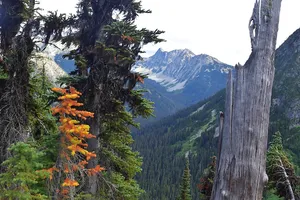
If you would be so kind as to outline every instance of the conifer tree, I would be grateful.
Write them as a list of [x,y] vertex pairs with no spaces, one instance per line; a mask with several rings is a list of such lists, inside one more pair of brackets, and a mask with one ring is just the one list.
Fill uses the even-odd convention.
[[267,173],[269,177],[269,185],[270,189],[276,189],[276,193],[281,197],[292,200],[300,198],[297,193],[296,188],[300,183],[300,179],[296,176],[293,165],[289,160],[287,153],[284,151],[280,132],[276,132],[273,136],[273,138],[267,153]]
[[46,172],[40,170],[44,167],[40,160],[43,156],[43,152],[39,152],[33,147],[25,143],[20,142],[10,146],[9,151],[13,155],[2,164],[9,169],[4,173],[0,174],[0,199],[16,199],[25,200],[29,199],[44,200],[48,199],[46,195],[47,194],[45,189],[46,184],[40,184],[45,181],[41,181],[49,174]]
[[214,180],[215,176],[216,164],[216,156],[212,157],[212,161],[206,169],[204,170],[203,175],[200,180],[200,185],[199,183],[198,187],[200,191],[201,195],[200,194],[201,199],[205,200],[209,200],[211,196],[213,185]]
[[[80,82],[74,82],[71,84],[82,92],[86,107],[85,110],[92,111],[95,113],[94,118],[88,121],[91,128],[91,132],[96,137],[88,139],[88,145],[89,151],[95,151],[98,155],[107,144],[112,154],[116,148],[123,151],[117,151],[116,158],[124,160],[126,164],[131,158],[135,157],[134,163],[140,163],[136,153],[132,151],[130,145],[132,141],[129,130],[125,127],[132,123],[132,119],[138,116],[146,117],[152,114],[152,106],[150,102],[143,98],[143,90],[133,90],[138,82],[143,83],[145,76],[131,71],[131,69],[137,59],[140,59],[141,48],[145,45],[151,43],[156,43],[164,41],[158,37],[163,32],[158,30],[151,31],[144,28],[138,29],[134,23],[136,18],[141,14],[150,12],[151,11],[142,9],[141,2],[132,0],[119,0],[115,1],[105,0],[96,1],[86,0],[80,0],[78,6],[78,11],[71,29],[76,30],[63,39],[64,44],[68,46],[74,44],[77,48],[64,57],[74,59],[77,68],[72,74],[75,81],[79,77]],[[104,167],[112,172],[116,172],[122,175],[123,179],[128,182],[133,182],[133,177],[140,167],[135,167],[134,173],[128,173],[127,169],[122,168],[118,166],[117,160],[112,157],[108,160],[104,157],[99,156],[88,161],[88,167],[93,168],[98,164],[102,162]],[[95,195],[99,193],[100,177],[91,176],[85,187],[85,192]],[[112,131],[106,128],[116,120],[116,113],[119,122],[118,127],[110,137],[107,137],[106,130]],[[125,104],[130,112],[130,114],[121,115],[126,111]],[[125,137],[128,142],[123,142],[121,149],[119,145]],[[121,198],[132,199],[128,197],[124,196]],[[112,139],[116,142],[110,143]]]
[[[88,139],[88,151],[97,153],[97,159],[93,158],[89,159],[87,166],[89,170],[95,169],[102,162],[107,170],[103,175],[92,175],[86,183],[83,196],[87,193],[93,194],[93,198],[102,194],[104,198],[127,199],[137,199],[142,192],[134,178],[135,174],[141,170],[141,159],[136,152],[132,151],[130,146],[133,140],[130,134],[130,126],[139,126],[132,120],[139,116],[148,117],[152,112],[152,104],[147,100],[143,98],[143,90],[133,90],[138,82],[143,83],[145,76],[141,74],[131,72],[131,68],[136,60],[140,58],[141,49],[143,45],[164,41],[158,38],[162,31],[156,30],[138,29],[134,24],[136,17],[143,13],[150,13],[150,11],[142,9],[141,3],[132,0],[120,1],[100,0],[102,1],[80,0],[78,6],[78,13],[68,18],[63,14],[59,15],[55,12],[51,12],[46,16],[41,15],[38,11],[35,0],[2,0],[0,7],[1,11],[0,26],[1,41],[0,45],[1,97],[0,119],[1,137],[1,162],[8,157],[6,149],[12,144],[19,141],[25,141],[30,134],[34,135],[35,139],[41,139],[41,145],[54,141],[57,133],[43,140],[48,130],[36,115],[36,107],[45,103],[31,101],[35,94],[30,87],[30,71],[34,65],[31,60],[34,53],[45,48],[52,41],[60,41],[63,30],[69,30],[63,40],[67,47],[72,44],[77,48],[67,56],[76,61],[77,70],[73,74],[76,79],[80,75],[79,82],[72,82],[84,93],[82,98],[85,103],[85,110],[95,111],[95,118],[88,121],[91,126],[91,131],[95,137]],[[50,148],[51,159],[47,160],[47,166],[53,161],[53,156],[58,152]],[[45,119],[50,121],[49,127],[53,128],[53,119],[49,116],[47,110]],[[41,40],[45,44],[38,48],[36,42]],[[44,131],[36,129],[39,125]]]
[[178,198],[176,199],[179,200],[191,200],[191,196],[190,181],[191,178],[189,166],[189,161],[187,157],[186,159],[186,164],[182,178],[182,181],[180,187],[180,193]]
[[[64,17],[57,15],[57,13],[50,13],[46,16],[41,15],[38,11],[35,0],[2,0],[0,6],[0,68],[1,74],[5,74],[1,80],[0,101],[0,129],[2,130],[0,134],[0,164],[9,156],[7,149],[10,145],[19,141],[24,141],[28,138],[29,127],[28,115],[31,111],[29,105],[32,97],[30,94],[30,72],[33,66],[32,57],[34,53],[40,50],[38,46],[44,43],[48,45],[51,35],[56,41],[60,38],[67,21]],[[5,169],[0,168],[0,172]]]
[[[0,31],[1,41],[0,46],[1,66],[2,70],[6,72],[8,77],[4,85],[4,89],[1,95],[0,122],[1,135],[0,138],[0,155],[1,153],[0,164],[8,157],[7,152],[7,148],[13,143],[22,140],[26,137],[27,113],[28,94],[29,74],[28,62],[34,47],[34,44],[31,37],[33,30],[33,22],[32,24],[35,3],[33,1],[13,0],[15,1],[7,0],[2,0],[0,7],[1,12],[0,27]],[[21,30],[21,24],[24,24],[24,28]]]
[[86,176],[92,176],[104,170],[99,164],[94,168],[85,169],[88,162],[92,157],[96,157],[96,154],[87,150],[88,145],[86,142],[87,137],[88,138],[96,137],[88,132],[90,128],[87,124],[81,124],[79,120],[83,121],[90,117],[94,117],[94,113],[76,109],[84,104],[77,102],[77,99],[80,98],[81,93],[71,86],[69,89],[56,88],[52,88],[53,91],[58,93],[62,96],[58,97],[60,104],[52,108],[53,115],[59,114],[59,118],[60,124],[59,129],[61,133],[60,138],[60,148],[58,158],[55,166],[47,170],[50,174],[50,178],[53,182],[53,185],[51,189],[52,197],[55,199],[62,199],[67,198],[74,199],[77,195],[76,187],[80,185],[76,177],[80,177],[82,183]]

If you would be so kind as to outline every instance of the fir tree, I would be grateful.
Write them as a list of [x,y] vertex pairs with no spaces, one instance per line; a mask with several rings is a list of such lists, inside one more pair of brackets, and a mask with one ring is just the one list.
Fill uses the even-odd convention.
[[176,199],[181,200],[191,200],[191,193],[190,184],[191,178],[189,166],[189,161],[187,157],[186,159],[186,164],[182,178],[182,181],[180,187],[180,193],[178,198]]
[[[145,76],[131,71],[132,66],[140,56],[142,45],[164,41],[158,37],[163,31],[156,30],[138,29],[134,24],[136,17],[143,13],[150,13],[150,11],[142,9],[141,3],[133,0],[122,0],[114,1],[102,0],[98,1],[80,0],[78,6],[78,13],[68,18],[64,15],[59,15],[55,12],[49,12],[47,16],[41,15],[35,5],[35,0],[3,0],[0,6],[0,32],[1,36],[0,51],[1,100],[0,117],[1,139],[0,162],[8,157],[7,148],[13,143],[30,139],[32,145],[44,153],[40,155],[46,168],[52,165],[58,152],[57,143],[58,135],[54,120],[49,113],[49,99],[53,98],[47,93],[45,77],[34,78],[30,77],[31,70],[35,67],[32,58],[35,52],[42,50],[52,41],[58,41],[63,38],[63,42],[68,46],[72,44],[77,48],[66,56],[75,60],[77,69],[69,79],[71,85],[75,85],[83,94],[84,109],[95,112],[95,118],[88,121],[94,136],[87,141],[88,151],[97,153],[97,159],[93,158],[88,160],[87,171],[92,171],[99,163],[107,169],[104,174],[92,173],[79,189],[84,192],[75,198],[80,199],[95,198],[114,199],[138,199],[139,195],[143,192],[134,179],[135,174],[141,171],[141,159],[138,154],[132,150],[131,146],[133,142],[129,127],[133,126],[138,127],[134,120],[137,116],[147,117],[152,114],[152,103],[143,98],[143,90],[134,90],[135,86],[139,83],[143,83]],[[37,45],[35,41],[43,39],[43,45]],[[62,32],[68,29],[67,36],[63,37]]]
[[[122,177],[114,180],[124,180],[123,185],[126,183],[134,183],[133,177],[141,165],[140,158],[131,149],[130,145],[132,141],[129,130],[125,127],[132,123],[133,118],[140,116],[147,117],[152,114],[152,104],[143,97],[143,90],[133,90],[137,83],[143,83],[145,77],[141,74],[132,72],[131,69],[137,59],[140,59],[141,48],[145,45],[151,43],[156,43],[164,41],[158,37],[163,32],[158,30],[151,31],[144,28],[139,30],[134,23],[136,18],[141,14],[150,12],[151,11],[142,9],[141,2],[130,0],[119,0],[115,1],[103,0],[98,1],[80,0],[78,6],[78,11],[71,26],[72,30],[76,30],[63,39],[64,43],[68,46],[73,44],[78,47],[65,56],[70,59],[74,59],[77,68],[72,74],[74,80],[80,80],[76,77],[81,77],[80,82],[74,82],[71,84],[83,93],[83,97],[87,110],[95,113],[94,118],[88,122],[91,128],[91,133],[97,136],[88,140],[89,151],[93,151],[98,153],[107,150],[111,151],[110,155],[114,155],[109,160],[101,156],[89,160],[88,168],[93,168],[99,163],[111,172],[119,174]],[[85,192],[94,195],[98,194],[102,187],[98,177],[92,176],[86,183]],[[139,164],[133,171],[129,173],[130,169],[126,169],[118,166],[117,159],[124,160],[127,164],[131,160]],[[106,133],[108,124],[116,123],[112,120],[116,120],[120,123],[109,138]],[[124,119],[121,113],[126,112],[125,103],[131,114]],[[110,176],[109,180],[102,180],[103,184],[114,182]],[[119,198],[133,199],[124,193],[124,196]],[[140,193],[138,188],[135,193]],[[113,152],[118,149],[116,155]],[[113,195],[121,193],[113,192]],[[122,141],[125,137],[127,141]],[[115,114],[120,115],[116,118]]]
[[47,199],[46,193],[46,185],[43,179],[49,174],[43,171],[38,171],[44,167],[41,161],[42,156],[43,158],[43,153],[38,151],[33,147],[28,144],[20,142],[11,146],[9,149],[12,156],[2,164],[8,169],[5,173],[0,174],[0,199],[14,199],[27,200],[31,199],[42,200]]
[[100,142],[100,157],[102,161],[106,167],[106,174],[103,174],[103,178],[110,181],[112,185],[116,185],[115,189],[109,185],[104,182],[105,181],[100,182],[101,197],[105,199],[124,199],[137,200],[144,191],[142,190],[134,179],[135,173],[141,172],[141,168],[142,160],[138,153],[133,151],[131,147],[133,141],[132,137],[130,133],[130,126],[137,126],[137,124],[133,121],[133,117],[131,113],[127,112],[121,102],[116,105],[119,107],[119,111],[111,114],[107,116],[103,123],[103,135]]

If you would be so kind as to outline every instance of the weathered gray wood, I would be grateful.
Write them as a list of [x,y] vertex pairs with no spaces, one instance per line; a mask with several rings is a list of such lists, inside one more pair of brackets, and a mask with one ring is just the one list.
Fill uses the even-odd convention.
[[279,168],[280,168],[284,178],[284,182],[286,183],[288,191],[289,191],[290,195],[290,200],[295,200],[295,196],[293,191],[291,183],[289,179],[289,177],[283,164],[281,159],[279,157],[279,164],[280,162]]
[[230,199],[231,200],[261,200],[264,186],[268,180],[265,170],[270,106],[271,104],[271,95],[274,76],[274,58],[278,28],[281,0],[256,0],[252,16],[251,17],[249,27],[252,49],[252,53],[244,66],[238,65],[235,67],[235,71],[229,74],[226,96],[226,103],[224,125],[221,148],[214,185],[213,191],[211,199],[216,200]]
[[[222,145],[223,134],[224,122],[224,113],[221,111],[220,110],[219,119],[220,117],[219,122],[219,138],[218,151],[219,149],[218,153],[217,158],[219,158],[221,153]],[[217,159],[217,165],[215,166],[218,166],[218,161]]]

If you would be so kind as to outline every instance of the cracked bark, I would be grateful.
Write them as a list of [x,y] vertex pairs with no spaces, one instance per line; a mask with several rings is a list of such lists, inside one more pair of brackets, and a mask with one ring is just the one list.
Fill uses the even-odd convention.
[[229,199],[232,200],[258,200],[262,199],[263,188],[267,181],[267,176],[265,172],[268,131],[271,97],[274,75],[274,58],[278,28],[281,0],[256,0],[251,18],[250,17],[249,29],[252,48],[252,53],[244,66],[236,65],[234,73],[230,71],[227,84],[224,126],[221,141],[222,141],[215,180],[211,200],[217,200]]

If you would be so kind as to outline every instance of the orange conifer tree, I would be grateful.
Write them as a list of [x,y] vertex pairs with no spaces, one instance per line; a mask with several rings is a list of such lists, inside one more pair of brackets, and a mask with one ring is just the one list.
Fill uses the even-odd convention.
[[91,158],[96,157],[96,153],[87,151],[88,144],[86,143],[86,139],[96,137],[89,133],[90,126],[79,122],[85,120],[89,117],[93,118],[94,114],[90,112],[78,110],[75,108],[84,105],[76,100],[80,97],[81,93],[71,86],[69,89],[55,88],[51,90],[61,95],[58,99],[61,103],[52,109],[52,115],[59,115],[60,126],[59,129],[61,133],[60,142],[60,153],[55,166],[47,170],[50,174],[49,180],[54,184],[51,190],[55,199],[73,199],[77,192],[76,187],[80,185],[80,182],[84,181],[84,176],[94,176],[105,169],[99,165],[91,169],[87,169],[86,166]]

